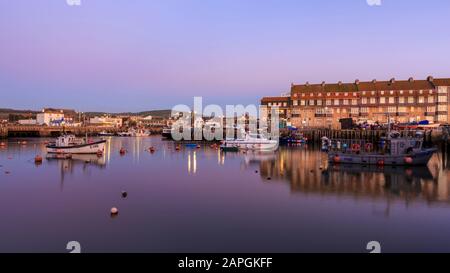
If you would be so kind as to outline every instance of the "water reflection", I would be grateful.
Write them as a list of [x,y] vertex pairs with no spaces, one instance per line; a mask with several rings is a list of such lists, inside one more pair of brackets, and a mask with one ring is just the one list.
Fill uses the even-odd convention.
[[269,177],[274,181],[288,181],[292,192],[312,193],[340,197],[353,197],[382,198],[386,199],[395,198],[406,202],[419,201],[425,201],[430,203],[441,202],[450,202],[450,188],[448,182],[447,175],[442,169],[442,154],[436,154],[428,166],[418,167],[386,167],[354,165],[329,165],[324,154],[316,150],[303,148],[295,149],[283,147],[279,152],[270,156],[264,155],[252,156],[245,161],[249,166],[253,164],[259,165],[261,178],[265,180]]

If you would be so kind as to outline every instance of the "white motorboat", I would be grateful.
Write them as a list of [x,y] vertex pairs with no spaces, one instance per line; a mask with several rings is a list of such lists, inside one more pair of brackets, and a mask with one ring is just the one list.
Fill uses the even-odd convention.
[[56,142],[46,146],[47,153],[62,154],[93,154],[104,153],[106,140],[92,141],[86,141],[85,139],[81,139],[77,138],[73,135],[64,135],[57,138]]
[[131,130],[124,132],[120,132],[119,131],[118,136],[125,137],[146,137],[151,135],[150,131],[142,129],[131,129]]
[[132,132],[132,136],[135,137],[146,137],[150,136],[151,133],[147,130],[141,129],[136,129],[138,130],[133,130]]
[[234,147],[243,150],[249,150],[270,151],[274,151],[278,149],[278,140],[271,140],[267,138],[260,134],[251,134],[245,133],[244,138],[240,139],[228,139],[224,141],[221,146],[223,149],[230,148]]
[[97,134],[100,136],[114,136],[114,134],[106,131],[102,131]]

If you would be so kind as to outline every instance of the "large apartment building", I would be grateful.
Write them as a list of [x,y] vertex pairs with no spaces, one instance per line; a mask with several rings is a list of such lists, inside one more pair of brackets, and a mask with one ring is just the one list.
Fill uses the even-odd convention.
[[291,88],[290,97],[266,97],[261,100],[261,104],[270,107],[279,106],[281,119],[286,119],[287,124],[298,127],[340,128],[339,119],[351,118],[356,122],[387,122],[388,113],[392,120],[400,123],[425,120],[436,123],[442,123],[447,124],[450,120],[449,104],[450,84],[450,79],[435,79],[431,76],[424,80],[416,80],[412,78],[400,81],[393,79],[386,81],[373,80],[368,82],[361,82],[357,80],[352,83],[344,83],[340,82],[330,84],[323,82],[319,84],[312,84],[308,83],[300,85],[292,84]]

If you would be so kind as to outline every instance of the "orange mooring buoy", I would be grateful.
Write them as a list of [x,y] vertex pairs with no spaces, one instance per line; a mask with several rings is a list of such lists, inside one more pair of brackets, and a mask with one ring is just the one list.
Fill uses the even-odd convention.
[[122,147],[119,152],[122,156],[123,155],[126,153],[126,150]]
[[40,164],[38,163],[42,163],[43,159],[42,156],[38,155],[36,155],[35,159],[35,163]]

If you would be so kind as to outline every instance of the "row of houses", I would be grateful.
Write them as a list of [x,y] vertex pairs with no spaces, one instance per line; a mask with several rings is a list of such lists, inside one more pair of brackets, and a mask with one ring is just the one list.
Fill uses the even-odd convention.
[[364,82],[357,80],[352,83],[327,83],[311,84],[307,82],[303,84],[291,84],[291,89],[289,95],[274,97],[265,97],[261,99],[261,104],[271,108],[276,106],[281,122],[289,126],[319,128],[340,128],[339,120],[352,118],[355,122],[365,122],[369,123],[380,122],[387,122],[388,115],[393,122],[405,123],[426,120],[431,123],[449,124],[450,118],[449,106],[450,84],[450,79],[435,79],[431,76],[424,80],[416,80],[412,78],[398,81],[394,78],[387,81],[379,81],[375,80]]
[[65,126],[72,127],[81,126],[85,124],[101,127],[110,127],[119,128],[125,126],[129,126],[133,127],[137,126],[142,127],[162,127],[167,126],[170,122],[170,120],[164,117],[158,116],[131,116],[127,115],[121,116],[115,116],[105,115],[101,116],[87,117],[82,113],[77,112],[73,110],[62,109],[44,108],[40,113],[36,114],[36,118],[20,119],[16,123],[23,125],[34,125],[57,126]]

